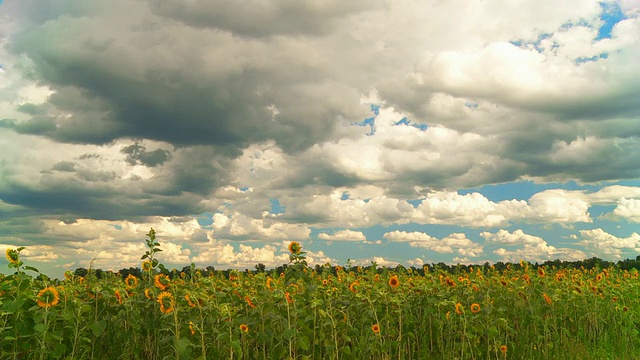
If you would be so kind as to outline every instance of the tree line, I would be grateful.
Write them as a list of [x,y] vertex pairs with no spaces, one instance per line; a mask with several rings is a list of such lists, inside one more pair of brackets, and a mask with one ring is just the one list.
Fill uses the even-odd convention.
[[[591,269],[616,268],[620,270],[630,270],[635,269],[640,270],[640,254],[634,259],[627,259],[613,262],[594,257],[587,259],[575,261],[548,260],[542,263],[527,263],[529,267],[536,269],[540,267],[550,267],[572,269]],[[172,278],[180,276],[189,278],[197,272],[202,276],[216,276],[221,274],[228,279],[233,273],[241,272],[250,273],[262,273],[266,272],[276,275],[284,272],[289,264],[284,264],[268,270],[265,264],[259,263],[252,269],[236,270],[238,269],[230,269],[219,270],[210,265],[204,268],[196,268],[195,264],[185,266],[180,270],[174,268],[170,270],[162,265],[159,266],[160,272]],[[500,261],[493,264],[486,262],[482,264],[467,265],[463,264],[451,265],[441,262],[437,263],[425,264],[421,267],[405,267],[401,265],[386,268],[396,272],[409,271],[423,275],[427,266],[432,271],[442,271],[453,274],[468,272],[470,267],[488,269],[493,268],[498,271],[502,271],[508,268],[517,269],[523,266],[519,263],[504,262]],[[73,275],[84,277],[90,274],[100,278],[117,274],[125,279],[129,274],[141,278],[144,272],[138,267],[123,268],[116,272],[109,270],[80,268],[73,270]],[[343,271],[370,271],[372,267],[378,272],[382,272],[386,269],[374,263],[366,266],[352,266],[350,259],[345,266],[335,266],[328,264],[322,265],[318,264],[309,268],[319,274],[329,271],[335,275],[339,269]]]

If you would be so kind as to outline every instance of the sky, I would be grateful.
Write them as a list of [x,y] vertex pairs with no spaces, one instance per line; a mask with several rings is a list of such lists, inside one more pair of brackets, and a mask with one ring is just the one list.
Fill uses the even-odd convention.
[[193,262],[200,267],[251,269],[259,262],[271,268],[288,262],[287,244],[297,240],[307,252],[309,264],[411,266],[441,262],[473,264],[526,261],[636,258],[640,253],[640,40],[640,5],[637,1],[479,0],[418,1],[404,0],[263,0],[259,1],[201,0],[8,0],[0,1],[0,249],[25,246],[21,260],[54,277],[79,267],[112,270],[139,266],[146,234],[152,226],[163,249],[158,258],[169,267],[181,268]]

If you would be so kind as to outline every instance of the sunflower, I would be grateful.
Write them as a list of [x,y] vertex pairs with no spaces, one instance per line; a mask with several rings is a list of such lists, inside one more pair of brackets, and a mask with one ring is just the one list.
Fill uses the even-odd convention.
[[267,277],[266,283],[266,287],[271,290],[272,288],[272,281],[273,281],[271,277]]
[[142,270],[146,272],[150,271],[152,269],[152,265],[151,261],[144,261],[142,264]]
[[545,272],[543,268],[538,268],[537,270],[538,274],[540,277],[544,277],[545,276]]
[[129,274],[125,279],[124,281],[126,286],[128,289],[132,289],[138,286],[139,281],[137,277],[131,274]]
[[123,301],[121,294],[119,290],[116,290],[114,296],[115,294],[115,297],[120,305],[122,305]]
[[157,276],[156,274],[154,281],[154,285],[162,291],[166,290],[169,286],[170,284],[170,280],[168,276],[163,274],[158,274]]
[[47,309],[58,304],[60,299],[59,293],[55,287],[50,286],[43,289],[38,293],[36,297],[37,301],[37,305],[42,308]]
[[380,326],[377,324],[373,324],[371,328],[374,333],[376,334],[380,333]]
[[552,305],[552,303],[553,303],[551,298],[545,293],[543,293],[544,300],[548,303],[546,304]]
[[299,243],[294,241],[289,244],[288,249],[291,254],[296,254],[300,253],[301,249],[301,247]]
[[173,312],[175,303],[172,294],[168,292],[164,291],[165,292],[160,293],[157,298],[157,301],[160,305],[160,311],[164,314],[169,314]]
[[286,301],[291,304],[292,302],[293,304],[293,298],[292,298],[290,293],[288,292],[286,292],[285,295]]
[[195,329],[194,324],[191,320],[189,323],[189,329],[192,335],[196,334],[195,333]]
[[19,262],[19,253],[17,250],[13,249],[7,248],[5,252],[6,259],[12,264],[18,264]]
[[323,279],[322,281],[322,285],[324,286],[328,285],[329,281],[327,279]]
[[248,326],[244,323],[239,326],[239,327],[242,332],[247,333],[249,330]]
[[396,288],[398,287],[400,283],[399,282],[398,277],[397,275],[393,275],[389,278],[388,283],[388,285],[392,287],[392,288]]
[[479,304],[475,303],[473,303],[470,307],[471,312],[473,313],[477,313],[481,311],[481,308]]
[[499,347],[501,353],[505,355],[506,355],[508,349],[506,345],[501,345],[500,348]]
[[194,308],[196,307],[196,304],[193,302],[188,294],[185,294],[184,298],[187,302],[189,306],[189,307]]
[[249,296],[245,296],[245,301],[247,302],[248,306],[252,307],[250,308],[255,308],[255,305],[251,300]]
[[473,284],[472,287],[473,291],[477,291],[475,292],[479,291],[479,287],[475,284]]
[[349,289],[351,292],[355,293],[359,292],[357,290],[357,286],[359,286],[359,282],[357,281],[355,281],[350,284]]
[[460,315],[464,313],[464,308],[461,303],[456,303],[455,308],[456,313]]
[[522,278],[527,284],[531,284],[531,281],[529,275],[525,274],[522,277]]
[[453,280],[448,277],[446,277],[445,280],[446,284],[450,286],[451,287],[455,287],[456,285],[455,281]]
[[152,299],[151,292],[150,294],[151,289],[150,288],[146,288],[144,291],[145,297],[148,299]]

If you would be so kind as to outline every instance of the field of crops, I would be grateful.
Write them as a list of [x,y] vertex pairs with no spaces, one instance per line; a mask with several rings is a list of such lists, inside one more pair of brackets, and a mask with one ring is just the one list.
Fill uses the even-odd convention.
[[454,274],[427,267],[420,271],[412,270],[325,266],[319,271],[309,268],[298,243],[290,243],[291,261],[283,272],[233,272],[227,277],[219,272],[207,277],[197,270],[170,278],[154,256],[160,249],[152,230],[147,241],[148,251],[143,257],[143,277],[111,275],[99,279],[90,272],[86,277],[73,276],[69,271],[61,282],[28,275],[34,271],[20,260],[20,249],[7,249],[6,256],[14,273],[0,278],[0,359],[397,359],[640,359],[640,283],[637,270],[623,271],[612,268],[594,270],[535,267],[524,261],[500,271],[487,267],[471,268]]

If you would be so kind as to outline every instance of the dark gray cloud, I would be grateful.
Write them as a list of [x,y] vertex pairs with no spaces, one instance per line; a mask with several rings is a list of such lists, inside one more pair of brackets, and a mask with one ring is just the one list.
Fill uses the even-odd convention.
[[350,1],[332,0],[319,2],[311,0],[262,1],[249,3],[225,0],[215,2],[201,0],[187,1],[171,0],[167,1],[159,0],[149,0],[152,10],[160,15],[178,20],[191,25],[223,30],[238,34],[255,37],[278,35],[322,35],[334,29],[336,21],[353,13],[377,7],[381,1],[366,1],[358,0]]
[[188,24],[180,25],[149,13],[143,3],[138,3],[131,11],[127,2],[114,2],[111,10],[130,11],[127,15],[104,13],[99,16],[87,5],[66,14],[64,5],[58,8],[62,16],[38,24],[13,37],[9,47],[15,54],[24,54],[32,63],[28,70],[38,82],[55,90],[45,107],[27,121],[10,125],[19,133],[43,135],[62,142],[105,144],[116,139],[129,137],[159,140],[179,146],[208,145],[243,148],[254,142],[274,140],[286,151],[302,150],[332,135],[338,117],[358,119],[358,115],[364,112],[359,103],[359,95],[354,89],[318,76],[326,70],[319,68],[305,57],[314,55],[301,52],[304,40],[296,39],[266,42],[241,39],[230,34],[191,28]]
[[170,156],[170,152],[166,150],[162,149],[158,149],[151,151],[147,151],[145,146],[137,143],[131,145],[123,147],[121,150],[121,152],[127,155],[126,162],[131,165],[141,164],[146,166],[153,167],[160,165],[169,160]]

